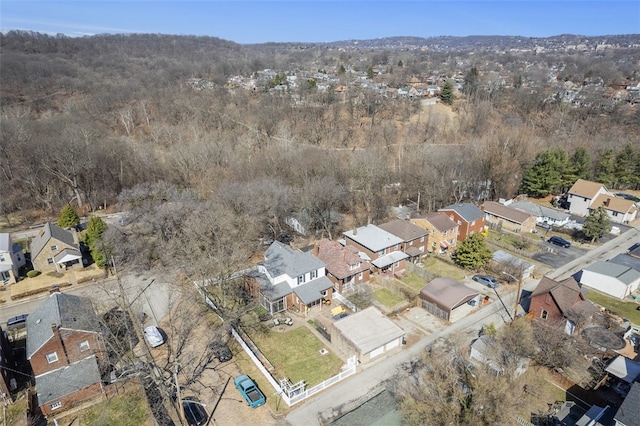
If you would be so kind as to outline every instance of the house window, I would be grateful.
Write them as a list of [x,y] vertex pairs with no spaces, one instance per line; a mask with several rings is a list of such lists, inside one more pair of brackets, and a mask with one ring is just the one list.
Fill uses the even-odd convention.
[[58,247],[57,249],[57,245],[53,245],[51,246],[50,247],[51,251],[57,251]]
[[312,272],[311,270],[310,277],[312,281],[314,279],[317,278],[317,270],[313,270]]
[[50,364],[58,361],[58,357],[56,352],[54,352],[45,355],[47,362]]
[[298,276],[297,281],[298,284],[301,284],[305,282],[305,278],[304,275],[300,275],[302,276]]
[[0,254],[0,262],[5,262],[5,258],[4,254]]
[[398,268],[400,264],[399,260],[398,262],[395,263],[395,268]]
[[383,249],[384,250],[380,250],[378,253],[379,256],[383,256],[385,254],[385,250]]
[[54,263],[54,262],[53,258],[48,258],[47,261],[48,264],[50,265]]
[[463,224],[462,223],[461,220],[458,220],[457,223],[459,226]]
[[542,310],[541,315],[541,319],[546,320],[548,317],[548,312],[546,310]]
[[62,403],[59,401],[50,404],[50,408],[52,411],[58,409],[62,407]]
[[475,224],[475,220],[471,222],[471,226],[474,226]]
[[358,274],[358,277],[361,281],[363,278],[363,272],[361,272]]
[[82,352],[89,350],[90,348],[89,342],[86,340],[79,343],[79,350]]
[[613,216],[618,216],[618,212],[612,212]]
[[420,239],[420,242],[424,242],[424,237],[423,235]]

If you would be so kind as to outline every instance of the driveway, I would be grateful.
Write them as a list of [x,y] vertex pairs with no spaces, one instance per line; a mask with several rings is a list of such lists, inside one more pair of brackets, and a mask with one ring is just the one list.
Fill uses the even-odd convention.
[[575,260],[585,255],[588,251],[587,249],[583,248],[581,243],[572,243],[572,246],[567,249],[545,241],[540,243],[542,248],[532,256],[532,259],[536,261],[550,266],[553,268],[557,268]]

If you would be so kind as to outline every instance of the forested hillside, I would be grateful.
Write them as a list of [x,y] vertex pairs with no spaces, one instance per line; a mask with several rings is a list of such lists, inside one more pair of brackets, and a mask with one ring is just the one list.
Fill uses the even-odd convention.
[[[596,179],[603,156],[632,155],[632,166],[640,171],[640,105],[632,101],[632,90],[640,81],[640,47],[636,45],[580,50],[498,50],[479,54],[457,47],[455,53],[430,48],[360,47],[272,44],[246,46],[210,37],[154,35],[105,35],[77,38],[11,31],[0,38],[2,127],[0,143],[0,192],[2,213],[39,211],[53,216],[68,202],[82,213],[109,206],[160,181],[177,193],[187,190],[195,199],[220,204],[257,222],[256,236],[277,234],[289,212],[304,210],[317,212],[316,225],[322,231],[327,209],[335,209],[361,224],[386,219],[389,207],[420,196],[423,210],[432,210],[455,201],[505,198],[518,194],[525,171],[536,164],[536,156],[552,147],[564,150],[570,159],[578,149],[587,156],[586,177]],[[451,83],[455,93],[451,104],[424,105],[425,96],[402,96],[403,89],[444,86]],[[248,88],[231,81],[248,80],[259,82],[265,74],[269,81]],[[581,102],[567,100],[568,92],[579,93]],[[639,185],[627,179],[613,185]],[[194,86],[194,78],[207,84]]]

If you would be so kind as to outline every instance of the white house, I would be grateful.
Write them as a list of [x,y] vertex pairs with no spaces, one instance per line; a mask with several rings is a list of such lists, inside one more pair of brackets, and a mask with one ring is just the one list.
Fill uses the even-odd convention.
[[569,209],[570,213],[582,216],[587,216],[590,208],[593,202],[599,195],[608,193],[607,188],[602,184],[581,179],[578,179],[567,193],[567,201],[569,204]]
[[8,233],[0,233],[0,277],[2,284],[11,284],[16,282],[19,275],[19,268],[25,266],[26,262],[20,245],[13,244],[11,235]]
[[601,292],[620,299],[624,299],[637,289],[640,284],[640,272],[628,266],[617,264],[610,262],[598,261],[582,270],[579,281],[581,285],[597,290]]
[[601,206],[604,207],[611,222],[623,224],[634,220],[637,216],[638,212],[638,208],[633,201],[622,198],[609,194],[600,194],[593,201],[589,209],[589,213]]
[[536,225],[544,227],[561,227],[566,225],[570,220],[570,215],[560,210],[525,201],[518,201],[509,204],[509,206],[516,209],[530,214],[536,216]]

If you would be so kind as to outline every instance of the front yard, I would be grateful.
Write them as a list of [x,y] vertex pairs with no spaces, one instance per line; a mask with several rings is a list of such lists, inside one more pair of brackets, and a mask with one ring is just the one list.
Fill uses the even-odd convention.
[[630,301],[625,301],[614,298],[594,290],[589,289],[585,294],[586,298],[595,303],[627,319],[632,323],[636,325],[640,325],[640,311],[636,309],[640,306],[640,304]]

